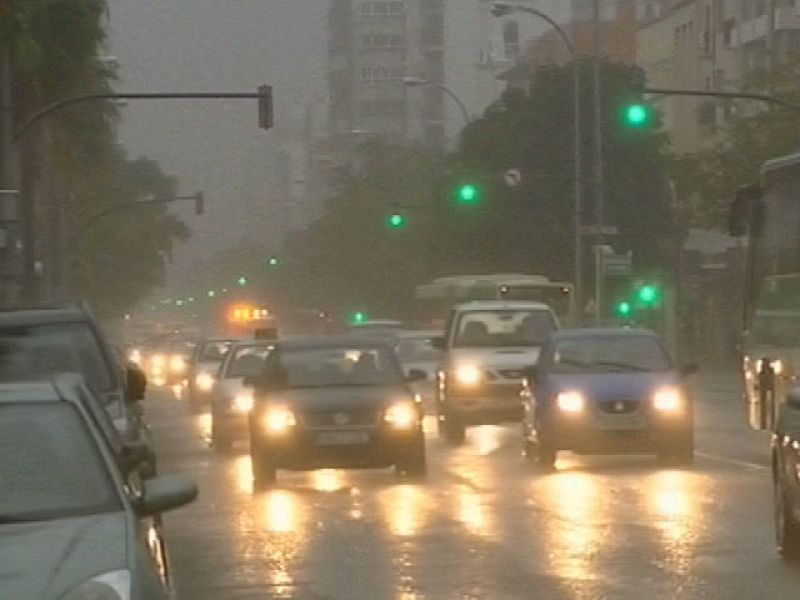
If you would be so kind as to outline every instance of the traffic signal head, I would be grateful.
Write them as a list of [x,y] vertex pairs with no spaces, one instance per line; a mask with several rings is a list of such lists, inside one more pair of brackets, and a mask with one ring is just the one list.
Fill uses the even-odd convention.
[[657,285],[651,284],[645,284],[638,288],[636,292],[636,299],[641,306],[650,307],[658,305],[661,299],[661,290]]
[[652,108],[648,105],[640,102],[628,104],[624,107],[623,118],[623,122],[626,127],[633,129],[640,129],[648,127],[652,122]]
[[614,311],[616,316],[620,318],[627,318],[631,316],[633,309],[631,303],[627,301],[621,301],[615,305]]
[[237,280],[237,284],[240,286],[246,286],[249,282],[247,277],[245,276],[240,276]]
[[351,315],[350,320],[351,324],[355,325],[359,325],[365,323],[368,319],[367,314],[362,311],[357,311]]
[[407,219],[403,214],[395,212],[391,214],[387,217],[386,222],[387,226],[392,229],[400,229],[404,228],[407,224]]
[[272,256],[267,259],[267,266],[272,267],[276,267],[280,266],[281,261],[280,260],[277,256]]
[[477,204],[480,200],[481,192],[477,185],[466,183],[459,186],[457,190],[456,197],[457,202],[462,205],[472,205]]

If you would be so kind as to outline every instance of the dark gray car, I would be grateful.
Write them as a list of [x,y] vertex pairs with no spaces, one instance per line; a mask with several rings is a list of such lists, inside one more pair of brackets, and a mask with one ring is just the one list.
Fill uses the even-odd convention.
[[158,523],[150,516],[192,502],[198,492],[193,483],[182,478],[165,476],[146,481],[137,491],[125,482],[105,437],[84,404],[60,393],[57,385],[42,383],[0,384],[0,479],[2,486],[0,506],[0,598],[19,600],[82,600],[88,598],[139,600],[165,599],[171,597],[166,559]]

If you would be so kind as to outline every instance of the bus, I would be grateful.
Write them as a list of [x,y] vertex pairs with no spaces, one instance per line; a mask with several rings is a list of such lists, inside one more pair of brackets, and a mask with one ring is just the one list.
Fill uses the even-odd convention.
[[746,238],[745,281],[742,347],[742,369],[748,422],[753,429],[774,431],[789,391],[800,372],[800,153],[769,160],[762,168],[760,185],[743,187],[738,190],[730,214],[730,234]]
[[428,327],[442,327],[451,306],[458,303],[474,300],[525,300],[545,303],[555,312],[562,324],[567,326],[577,324],[577,318],[573,284],[565,282],[553,281],[544,276],[513,273],[503,273],[484,275],[464,275],[441,277],[431,282],[417,287],[414,294],[415,320]]

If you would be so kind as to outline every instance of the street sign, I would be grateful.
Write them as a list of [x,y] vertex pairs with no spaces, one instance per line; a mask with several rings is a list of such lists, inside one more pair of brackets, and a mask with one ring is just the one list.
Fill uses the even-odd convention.
[[510,169],[504,173],[504,178],[505,184],[509,187],[516,187],[520,185],[522,181],[522,172],[518,169]]
[[603,257],[603,271],[606,276],[629,276],[632,272],[632,254],[610,254]]
[[589,225],[581,227],[581,234],[589,236],[593,235],[596,236],[608,236],[617,235],[619,232],[617,227],[612,225]]

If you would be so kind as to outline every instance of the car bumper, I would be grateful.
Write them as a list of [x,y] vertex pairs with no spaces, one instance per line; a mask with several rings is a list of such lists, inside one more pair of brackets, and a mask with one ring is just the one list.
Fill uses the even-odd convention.
[[692,419],[686,416],[671,418],[657,418],[641,415],[624,415],[624,418],[616,419],[612,417],[594,418],[573,418],[567,417],[551,418],[545,427],[539,431],[539,436],[545,438],[549,444],[559,449],[590,453],[651,452],[668,448],[692,435],[693,429]]
[[[414,454],[424,443],[424,436],[420,429],[396,432],[363,428],[359,429],[299,430],[283,434],[260,434],[253,439],[256,447],[251,447],[251,452],[257,452],[277,468],[304,470],[323,468],[374,468],[391,466]],[[351,440],[346,439],[348,435],[352,436]]]

